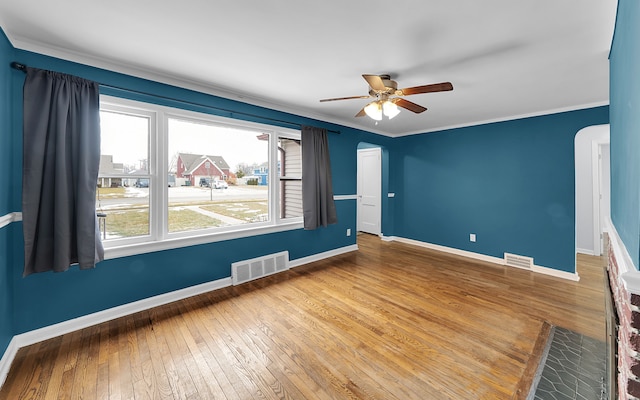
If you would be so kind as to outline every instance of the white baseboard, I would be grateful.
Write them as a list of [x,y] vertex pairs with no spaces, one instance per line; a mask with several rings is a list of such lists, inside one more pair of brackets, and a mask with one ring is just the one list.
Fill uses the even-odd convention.
[[576,248],[576,253],[577,253],[588,255],[592,255],[591,256],[595,255],[593,250],[588,249]]
[[581,279],[580,278],[577,272],[573,273],[568,272],[559,270],[553,268],[535,265],[530,269],[534,272],[547,275],[569,280],[577,282]]
[[52,325],[30,331],[14,336],[14,340],[19,348],[33,344],[65,334],[135,313],[208,292],[226,287],[231,286],[231,277],[193,286],[133,302],[76,318]]
[[[383,237],[382,240],[389,241],[396,241],[422,247],[447,253],[496,264],[511,267],[510,265],[505,265],[505,259],[454,248],[419,241],[411,239],[394,236]],[[523,269],[538,273],[557,277],[573,281],[579,281],[579,277],[577,273],[572,273],[542,266],[535,265],[530,269],[523,268]]]
[[321,260],[346,253],[359,250],[357,244],[347,246],[340,248],[317,254],[292,260],[289,261],[289,267],[294,268],[302,265]]
[[399,237],[395,237],[394,241],[397,241],[430,249],[448,253],[478,260],[499,264],[504,264],[504,259],[472,252],[454,248],[444,246],[416,240]]
[[10,342],[1,359],[0,360],[0,388],[2,388],[10,369],[12,363],[20,347],[16,343],[15,336]]
[[105,310],[44,327],[16,335],[11,340],[0,362],[0,388],[3,385],[15,356],[20,348],[59,336],[68,333],[138,312],[210,291],[231,286],[231,277],[218,280],[155,296]]
[[[155,296],[94,313],[16,335],[11,340],[0,361],[0,388],[2,387],[9,371],[11,364],[20,348],[27,346],[65,334],[138,312],[208,292],[227,287],[232,285],[232,278],[228,277]],[[289,261],[290,268],[353,251],[359,250],[356,244]]]

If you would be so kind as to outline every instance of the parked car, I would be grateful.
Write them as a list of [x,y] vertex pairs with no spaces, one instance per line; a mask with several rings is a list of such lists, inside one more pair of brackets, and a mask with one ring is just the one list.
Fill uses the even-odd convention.
[[215,181],[214,182],[214,188],[217,189],[227,189],[228,187],[227,181],[217,180]]
[[200,178],[199,185],[201,187],[207,187],[207,188],[211,187],[210,180],[209,178]]
[[149,179],[145,178],[141,178],[137,179],[134,186],[138,188],[148,188],[149,186]]

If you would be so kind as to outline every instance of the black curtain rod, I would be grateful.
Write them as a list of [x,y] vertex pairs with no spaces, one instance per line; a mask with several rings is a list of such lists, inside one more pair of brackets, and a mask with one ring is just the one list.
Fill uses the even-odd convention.
[[[112,89],[159,98],[165,100],[181,103],[193,106],[206,108],[217,111],[230,113],[231,115],[236,114],[260,119],[268,121],[280,123],[301,128],[302,124],[295,123],[283,120],[276,119],[253,114],[226,109],[197,103],[149,93],[125,88],[106,84],[98,83],[102,87]],[[26,73],[27,65],[20,63],[14,61],[10,64],[12,68],[22,71]],[[340,134],[340,131],[326,129],[328,132]]]

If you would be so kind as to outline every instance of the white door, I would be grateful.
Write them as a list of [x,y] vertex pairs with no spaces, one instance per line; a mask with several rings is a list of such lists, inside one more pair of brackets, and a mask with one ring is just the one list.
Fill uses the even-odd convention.
[[358,149],[357,155],[357,230],[368,233],[379,235],[381,234],[381,148],[369,148],[367,149]]

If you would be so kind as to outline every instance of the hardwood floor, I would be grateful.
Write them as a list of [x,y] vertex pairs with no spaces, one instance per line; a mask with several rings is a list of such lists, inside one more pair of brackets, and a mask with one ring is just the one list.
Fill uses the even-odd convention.
[[375,236],[359,235],[360,250],[236,287],[226,288],[125,317],[20,349],[0,394],[0,399],[441,399],[502,399],[525,398],[550,324],[557,325],[604,340],[603,258],[578,255],[579,283],[458,257],[396,242],[384,242]]

